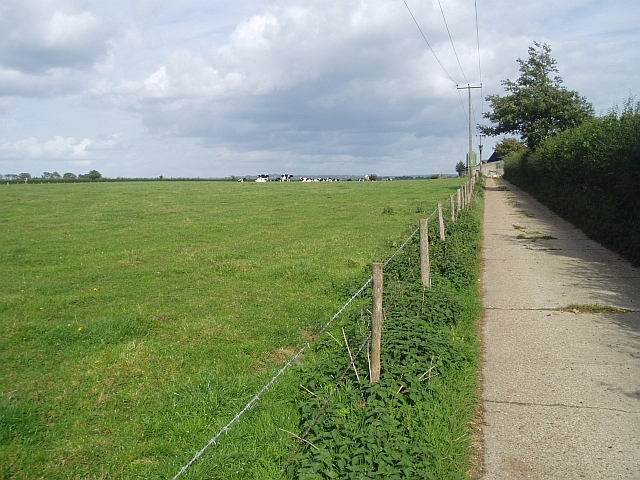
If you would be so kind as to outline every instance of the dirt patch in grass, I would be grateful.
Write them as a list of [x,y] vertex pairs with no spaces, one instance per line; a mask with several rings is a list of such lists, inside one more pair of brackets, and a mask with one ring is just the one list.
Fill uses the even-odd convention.
[[289,359],[297,352],[293,348],[289,347],[283,347],[274,352],[269,355],[270,360],[279,363]]

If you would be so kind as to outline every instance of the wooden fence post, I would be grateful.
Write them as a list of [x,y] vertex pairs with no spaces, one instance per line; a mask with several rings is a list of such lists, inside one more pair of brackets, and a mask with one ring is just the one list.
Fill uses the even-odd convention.
[[463,200],[463,208],[466,209],[467,207],[467,184],[466,182],[463,186],[463,190],[462,194]]
[[457,193],[457,209],[459,213],[462,209],[461,189],[462,188],[458,188]]
[[420,247],[421,255],[420,253],[421,269],[421,279],[424,287],[429,289],[431,288],[430,271],[429,246],[428,229],[428,219],[420,219]]
[[445,229],[443,217],[443,211],[442,204],[438,202],[438,209],[439,227],[440,239],[444,241],[445,239]]
[[451,220],[454,221],[456,220],[456,216],[454,198],[453,193],[451,196],[450,194],[450,198],[451,216]]
[[372,383],[378,381],[380,377],[380,362],[381,340],[381,332],[383,312],[382,309],[383,285],[383,263],[373,263],[373,282],[372,295],[373,299],[371,323],[371,363],[370,380]]

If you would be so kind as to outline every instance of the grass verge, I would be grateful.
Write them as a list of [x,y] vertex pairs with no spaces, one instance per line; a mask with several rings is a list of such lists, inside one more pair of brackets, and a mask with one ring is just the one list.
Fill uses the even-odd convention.
[[[481,235],[481,207],[470,211],[462,212],[456,222],[447,224],[447,241],[433,240],[430,247],[433,277],[431,290],[424,290],[420,280],[418,240],[411,243],[385,270],[385,316],[382,346],[382,374],[379,382],[369,383],[368,376],[367,342],[369,327],[369,299],[353,311],[344,323],[336,326],[331,335],[318,341],[304,371],[301,413],[302,422],[296,434],[304,438],[285,469],[288,477],[309,480],[334,478],[347,479],[394,478],[427,479],[464,479],[471,468],[473,418],[477,405],[477,374],[479,355],[476,321],[481,313],[481,300],[477,285]],[[430,238],[436,239],[436,225],[432,221]],[[352,366],[350,360],[352,352],[361,352]]]

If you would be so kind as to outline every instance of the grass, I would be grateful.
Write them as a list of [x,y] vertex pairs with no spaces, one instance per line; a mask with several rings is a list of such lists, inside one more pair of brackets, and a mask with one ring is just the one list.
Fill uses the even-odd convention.
[[558,308],[557,311],[573,313],[580,314],[586,313],[587,314],[600,314],[605,313],[622,314],[627,313],[630,311],[623,308],[606,305],[596,304],[571,304],[565,307]]
[[553,240],[558,238],[548,234],[540,234],[540,232],[533,232],[532,234],[528,235],[524,233],[522,233],[518,234],[516,238],[519,239],[528,239],[534,241],[534,242],[538,240]]
[[[461,212],[456,223],[447,223],[447,241],[437,239],[435,222],[431,226],[431,255],[432,289],[424,290],[417,267],[419,263],[419,240],[415,239],[385,267],[385,307],[380,382],[369,383],[368,357],[363,353],[354,360],[357,367],[350,368],[351,354],[327,335],[316,343],[313,356],[306,368],[305,383],[314,394],[305,396],[300,406],[304,423],[298,430],[306,440],[289,466],[289,478],[312,480],[328,478],[360,479],[379,478],[464,478],[469,477],[474,415],[477,407],[477,369],[479,361],[476,320],[482,312],[477,282],[481,231],[481,207],[470,211]],[[354,310],[345,325],[352,352],[367,342],[368,316],[364,311],[371,303],[364,302],[360,311]],[[345,336],[339,325],[334,325],[335,336]]]
[[[384,259],[404,238],[408,228],[456,190],[461,179],[375,183],[277,184],[186,182],[12,185],[1,188],[0,288],[0,478],[171,478],[266,382],[300,344],[306,342],[343,302],[344,286],[361,277],[372,261]],[[296,404],[300,389],[296,371],[287,374],[184,478],[273,478],[290,447],[290,436],[278,428],[294,431],[299,420]]]

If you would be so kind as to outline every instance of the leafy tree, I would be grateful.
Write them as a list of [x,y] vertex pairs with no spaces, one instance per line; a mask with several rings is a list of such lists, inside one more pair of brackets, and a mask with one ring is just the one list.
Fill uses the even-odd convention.
[[525,144],[518,140],[512,137],[506,137],[500,142],[495,145],[495,150],[501,159],[505,159],[510,153],[519,153],[524,152],[527,148]]
[[26,180],[32,178],[31,174],[29,173],[20,173],[18,176],[18,178],[22,180]]
[[83,174],[79,175],[79,178],[82,179],[94,181],[95,180],[99,180],[104,177],[96,170],[92,170],[87,173],[88,174]]
[[462,176],[465,170],[466,170],[466,166],[464,162],[460,161],[456,164],[455,169],[459,176]]
[[60,179],[61,177],[60,175],[57,171],[52,173],[50,172],[44,172],[41,177],[41,178],[46,179]]
[[73,180],[77,179],[77,175],[73,173],[69,172],[65,173],[64,173],[62,178],[68,180]]
[[521,76],[515,81],[505,80],[501,82],[508,94],[502,97],[498,95],[490,95],[486,97],[492,110],[483,115],[496,126],[480,127],[481,132],[487,135],[494,136],[506,133],[519,135],[527,146],[534,149],[545,139],[567,129],[577,126],[594,116],[594,107],[576,92],[567,90],[562,84],[562,79],[558,74],[551,78],[551,74],[558,73],[557,62],[550,55],[551,49],[550,45],[534,42],[534,46],[528,48],[529,59],[525,60],[519,59]]

